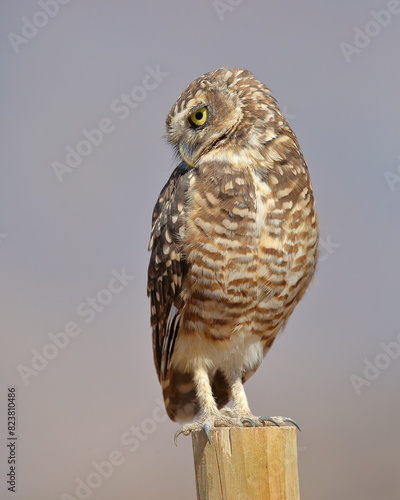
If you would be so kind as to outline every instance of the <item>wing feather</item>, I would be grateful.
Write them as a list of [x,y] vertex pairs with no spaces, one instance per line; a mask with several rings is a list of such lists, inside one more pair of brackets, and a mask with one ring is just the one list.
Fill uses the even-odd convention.
[[151,324],[153,332],[153,341],[154,361],[160,382],[165,379],[169,364],[173,353],[176,337],[178,333],[183,302],[181,297],[182,283],[187,273],[188,267],[182,247],[182,236],[185,222],[186,196],[191,175],[191,167],[182,161],[172,174],[160,194],[152,215],[152,228],[149,248],[151,255],[148,271],[148,292],[151,304]]

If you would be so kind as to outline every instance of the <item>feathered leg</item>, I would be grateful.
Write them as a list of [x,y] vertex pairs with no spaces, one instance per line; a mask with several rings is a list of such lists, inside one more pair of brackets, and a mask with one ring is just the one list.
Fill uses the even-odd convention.
[[227,415],[223,415],[218,409],[216,402],[213,395],[209,376],[207,370],[203,367],[197,367],[194,371],[193,381],[194,381],[198,402],[201,409],[201,413],[197,421],[183,426],[175,435],[175,444],[180,434],[188,435],[194,431],[204,430],[207,436],[208,441],[211,442],[211,436],[210,432],[216,427],[227,427],[242,426],[240,420]]

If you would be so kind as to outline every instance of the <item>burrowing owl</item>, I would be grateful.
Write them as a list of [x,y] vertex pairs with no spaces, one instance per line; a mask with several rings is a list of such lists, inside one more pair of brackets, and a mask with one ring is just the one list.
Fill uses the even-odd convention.
[[[186,425],[178,433],[204,428],[209,438],[211,429],[220,426],[263,425],[269,420],[253,416],[249,408],[243,384],[256,370],[306,290],[315,271],[318,243],[318,225],[309,173],[296,138],[267,87],[246,70],[223,68],[203,75],[192,82],[174,104],[166,120],[167,138],[182,160],[165,185],[154,208],[150,246],[151,256],[148,274],[148,293],[151,299],[151,319],[155,365],[162,388],[166,410],[171,420],[188,421],[199,415],[197,422]],[[281,425],[285,419],[274,417],[269,422]],[[222,408],[232,399],[233,408]]]

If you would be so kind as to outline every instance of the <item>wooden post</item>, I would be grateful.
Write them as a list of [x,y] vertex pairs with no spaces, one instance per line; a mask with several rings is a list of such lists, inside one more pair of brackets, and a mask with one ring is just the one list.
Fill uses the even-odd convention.
[[299,500],[296,429],[288,426],[267,426],[263,427],[219,428],[211,432],[211,445],[207,440],[204,432],[193,432],[192,437],[196,482],[197,496],[198,500]]

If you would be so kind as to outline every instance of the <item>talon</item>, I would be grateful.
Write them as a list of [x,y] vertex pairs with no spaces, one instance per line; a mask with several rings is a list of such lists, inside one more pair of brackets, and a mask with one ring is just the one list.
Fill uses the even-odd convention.
[[269,421],[270,422],[276,426],[280,426],[280,424],[277,420],[272,417],[259,417],[259,420],[263,422],[265,421]]
[[185,436],[189,436],[189,435],[191,431],[183,428],[175,432],[174,439],[175,446],[178,446],[178,438],[182,433]]
[[190,433],[191,432],[186,430],[182,428],[176,432],[174,436],[174,442],[176,447],[177,445],[177,440],[180,434],[186,435],[187,437]]
[[211,444],[211,432],[210,434],[211,429],[210,425],[206,422],[205,422],[202,427],[207,437],[209,444]]
[[242,418],[241,421],[242,423],[247,422],[251,425],[249,426],[256,427],[256,425],[253,419],[249,418],[245,417],[247,418]]
[[285,422],[289,422],[292,423],[301,433],[301,429],[300,427],[297,423],[297,422],[290,418],[284,417],[281,419]]
[[181,428],[180,430],[177,431],[174,436],[174,443],[177,448],[177,440],[179,436],[182,432]]

